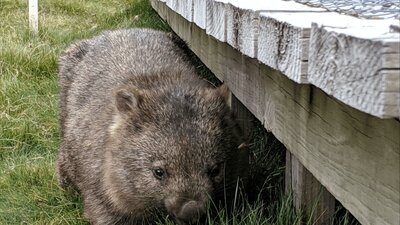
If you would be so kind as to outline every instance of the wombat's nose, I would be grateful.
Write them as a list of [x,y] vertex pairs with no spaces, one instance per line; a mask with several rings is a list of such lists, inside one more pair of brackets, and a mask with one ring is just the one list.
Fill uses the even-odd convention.
[[205,209],[203,204],[197,201],[192,200],[183,204],[180,210],[177,214],[177,219],[184,221],[187,223],[193,223],[199,220],[201,216],[205,213]]

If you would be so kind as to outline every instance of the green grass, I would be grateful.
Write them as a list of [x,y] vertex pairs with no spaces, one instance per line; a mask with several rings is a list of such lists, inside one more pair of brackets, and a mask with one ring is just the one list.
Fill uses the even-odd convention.
[[59,143],[58,114],[57,60],[60,53],[66,46],[74,40],[93,36],[106,29],[114,29],[126,27],[152,27],[157,29],[168,30],[167,26],[151,11],[147,1],[125,1],[115,0],[89,1],[73,0],[69,1],[59,0],[40,0],[40,31],[38,36],[30,33],[27,24],[27,0],[1,0],[0,5],[0,141],[0,224],[86,224],[82,215],[82,206],[79,199],[75,194],[62,191],[57,184],[54,168],[55,157]]
[[[40,30],[38,35],[32,34],[27,27],[27,0],[0,0],[0,7],[0,209],[0,224],[87,224],[84,219],[82,206],[79,196],[75,193],[67,192],[60,189],[55,176],[54,164],[59,143],[58,113],[57,60],[62,50],[74,40],[91,37],[104,30],[131,27],[150,27],[162,30],[169,30],[168,26],[152,11],[148,2],[141,0],[97,0],[93,1],[71,0],[40,0]],[[260,184],[247,191],[246,199],[228,218],[223,208],[215,220],[210,220],[209,224],[272,224],[281,225],[294,224],[302,217],[293,211],[291,196],[283,196],[283,149],[277,141],[264,134],[264,130],[258,129],[252,144],[254,157],[251,179]],[[201,75],[210,78],[210,73],[198,60],[192,57]],[[339,224],[350,224],[346,221]]]

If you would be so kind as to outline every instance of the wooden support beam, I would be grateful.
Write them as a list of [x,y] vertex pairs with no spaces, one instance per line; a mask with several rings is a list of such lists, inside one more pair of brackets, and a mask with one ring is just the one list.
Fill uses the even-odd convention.
[[307,217],[307,220],[312,221],[312,224],[330,224],[332,216],[335,212],[335,199],[327,190],[297,159],[290,151],[286,151],[285,185],[285,192],[288,194],[293,194],[295,207],[298,212],[304,212]]

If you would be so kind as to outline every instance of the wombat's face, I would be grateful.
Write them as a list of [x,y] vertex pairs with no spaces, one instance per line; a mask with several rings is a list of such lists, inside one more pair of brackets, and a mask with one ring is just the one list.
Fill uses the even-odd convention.
[[[226,103],[227,91],[222,88],[218,89],[205,89],[187,93],[171,92],[161,94],[125,89],[116,92],[116,114],[110,129],[110,139],[106,157],[105,182],[109,198],[121,212],[138,216],[144,218],[148,218],[158,213],[167,213],[182,224],[191,223],[198,220],[206,211],[211,198],[223,193],[235,186],[237,177],[245,173],[247,165],[246,151],[239,148],[241,141],[237,128],[231,117]],[[233,161],[236,165],[230,166]]]

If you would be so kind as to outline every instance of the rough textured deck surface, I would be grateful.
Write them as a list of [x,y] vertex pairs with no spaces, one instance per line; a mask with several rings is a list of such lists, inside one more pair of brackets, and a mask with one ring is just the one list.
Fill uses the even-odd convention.
[[[227,43],[244,54],[280,71],[289,78],[298,83],[311,83],[342,102],[359,110],[381,118],[400,118],[400,36],[399,19],[364,19],[329,11],[324,8],[319,8],[291,1],[274,0],[262,1],[230,0],[210,0],[206,1],[194,0],[166,0],[166,4],[190,22],[193,22],[217,40]],[[320,1],[324,3],[336,1]],[[389,7],[398,7],[395,4]]]
[[400,18],[400,1],[396,0],[294,0],[297,2],[306,4],[312,6],[318,7],[325,8],[330,11],[334,11],[350,15],[367,18],[373,19],[380,18]]

